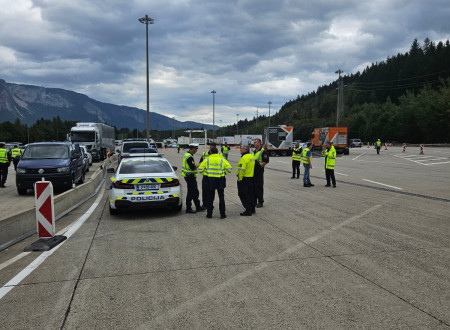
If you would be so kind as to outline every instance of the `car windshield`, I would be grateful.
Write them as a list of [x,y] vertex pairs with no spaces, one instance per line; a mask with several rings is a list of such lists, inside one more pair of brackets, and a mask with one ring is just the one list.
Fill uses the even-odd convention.
[[69,150],[66,146],[62,145],[37,145],[33,146],[28,146],[25,150],[24,154],[22,155],[22,159],[40,159],[44,158],[49,159],[54,159],[69,158]]
[[123,144],[123,152],[130,152],[128,151],[132,148],[148,148],[149,146],[147,142],[135,142],[131,143],[127,143]]
[[166,160],[158,158],[140,159],[135,159],[129,158],[131,159],[123,159],[120,166],[119,173],[122,174],[129,174],[150,173],[159,173],[172,172],[172,168]]

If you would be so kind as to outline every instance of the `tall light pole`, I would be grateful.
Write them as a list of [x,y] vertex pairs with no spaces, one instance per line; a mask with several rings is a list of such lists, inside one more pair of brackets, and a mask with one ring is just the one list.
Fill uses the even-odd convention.
[[239,114],[236,114],[237,118],[236,126],[237,126],[237,135],[239,135],[238,130],[238,123],[239,119],[238,118],[239,118]]
[[147,141],[150,141],[149,124],[149,72],[149,66],[148,45],[148,25],[150,24],[154,24],[154,20],[146,15],[145,16],[145,17],[139,19],[139,23],[140,22],[146,25],[146,66],[147,84],[146,89],[147,87]]
[[339,74],[338,87],[337,109],[336,124],[336,126],[339,126],[339,120],[343,114],[343,83],[341,75],[343,72],[341,69],[337,69],[339,70],[335,71],[336,74]]
[[222,136],[221,132],[222,120],[220,120],[219,133],[220,136]]
[[256,129],[258,125],[258,116],[259,116],[258,112],[259,110],[257,106],[256,117]]
[[214,135],[215,131],[214,133],[215,119],[215,96],[216,92],[217,91],[213,90],[211,92],[213,95],[213,126],[212,137],[214,141]]
[[270,127],[270,109],[272,102],[270,101],[268,102],[269,108],[269,123],[268,127]]

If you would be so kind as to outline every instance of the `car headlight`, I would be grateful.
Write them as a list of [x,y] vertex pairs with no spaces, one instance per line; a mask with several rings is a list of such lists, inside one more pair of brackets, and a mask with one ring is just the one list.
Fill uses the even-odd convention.
[[60,167],[62,168],[57,168],[57,172],[60,173],[64,173],[69,172],[70,168],[71,167]]
[[25,174],[26,172],[26,170],[22,168],[17,168],[17,173],[21,174]]

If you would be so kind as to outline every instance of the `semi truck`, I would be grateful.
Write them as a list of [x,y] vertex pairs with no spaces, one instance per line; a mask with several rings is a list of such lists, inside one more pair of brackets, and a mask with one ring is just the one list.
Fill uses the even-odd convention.
[[347,127],[327,127],[323,128],[315,128],[313,134],[311,141],[314,145],[313,149],[316,150],[322,149],[323,145],[328,142],[334,145],[337,153],[342,153],[345,155],[349,155],[348,140],[348,131]]
[[80,122],[75,125],[77,126],[72,127],[67,139],[73,143],[78,143],[86,146],[88,150],[92,155],[94,161],[104,160],[107,156],[107,150],[109,149],[111,155],[114,154],[115,148],[115,128],[103,123]]
[[267,145],[267,151],[269,154],[269,156],[288,156],[292,154],[292,149],[294,145],[293,140],[293,126],[280,125],[275,127],[268,127],[264,129],[263,144]]

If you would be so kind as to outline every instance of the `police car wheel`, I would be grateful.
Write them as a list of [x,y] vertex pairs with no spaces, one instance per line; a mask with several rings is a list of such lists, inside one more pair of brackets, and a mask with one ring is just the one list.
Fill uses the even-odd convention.
[[27,191],[27,189],[21,188],[17,188],[17,191],[19,195],[26,195]]
[[182,206],[183,206],[181,203],[180,205],[173,207],[174,212],[180,212],[182,210]]
[[110,215],[116,215],[120,212],[116,209],[111,208],[111,207],[110,205],[109,208]]

